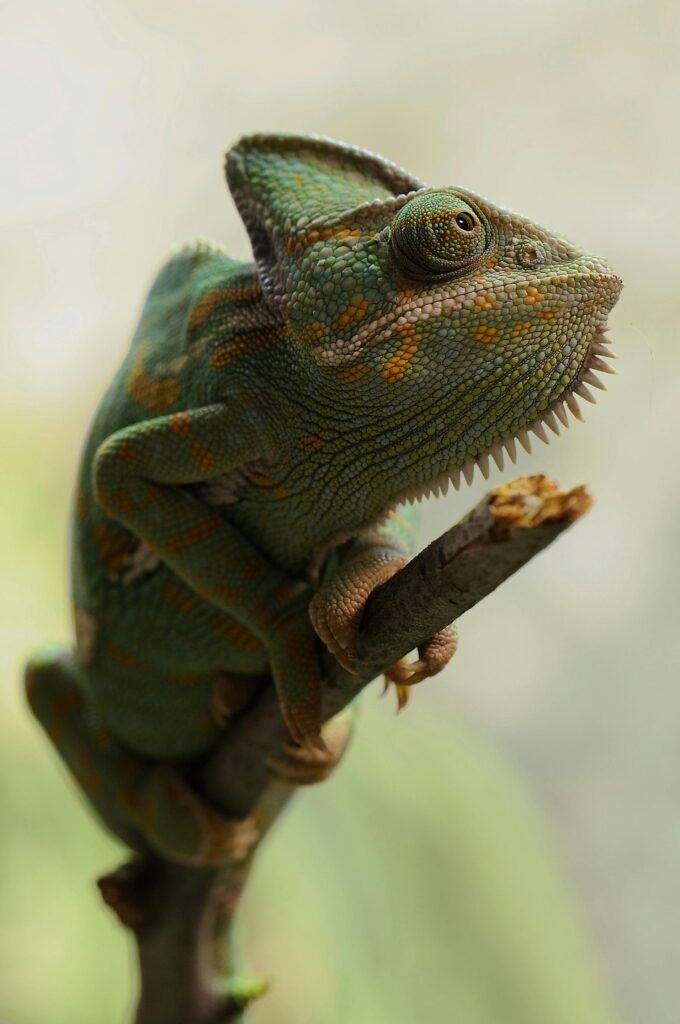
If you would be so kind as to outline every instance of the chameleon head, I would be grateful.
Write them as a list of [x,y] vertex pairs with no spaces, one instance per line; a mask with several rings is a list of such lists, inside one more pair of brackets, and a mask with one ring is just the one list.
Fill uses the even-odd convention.
[[[476,462],[486,476],[489,454],[500,462],[504,444],[513,457],[515,436],[527,446],[529,429],[545,438],[545,424],[557,432],[568,408],[580,415],[575,395],[592,400],[588,385],[602,386],[595,371],[607,369],[606,317],[619,296],[621,282],[603,260],[528,221],[457,187],[427,188],[405,172],[371,154],[321,139],[259,136],[241,143],[227,168],[233,192],[251,234],[265,292],[289,322],[303,387],[307,386],[310,406],[352,426],[347,433],[347,457],[383,466],[380,488],[371,474],[374,504],[436,491],[449,480],[471,479]],[[356,452],[356,430],[361,430],[361,453]]]

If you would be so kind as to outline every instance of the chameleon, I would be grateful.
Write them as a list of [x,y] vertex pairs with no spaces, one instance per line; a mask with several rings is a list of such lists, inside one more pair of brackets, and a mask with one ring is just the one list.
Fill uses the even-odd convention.
[[[516,455],[516,441],[530,451],[530,431],[542,440],[581,413],[578,398],[594,400],[590,386],[603,387],[597,371],[610,371],[607,319],[623,284],[603,259],[459,186],[430,187],[400,167],[366,150],[312,135],[257,134],[242,138],[226,155],[226,179],[252,245],[253,262],[232,259],[221,245],[201,241],[180,247],[163,266],[151,287],[129,350],[96,412],[81,460],[73,517],[72,588],[76,640],[73,654],[46,648],[28,662],[26,682],[29,705],[99,816],[128,845],[186,864],[218,864],[243,855],[253,837],[205,800],[191,782],[190,768],[211,751],[233,718],[273,681],[293,745],[280,773],[302,783],[326,776],[335,756],[323,741],[320,642],[346,667],[356,666],[358,629],[367,596],[413,557],[416,502],[425,495],[442,494]],[[456,648],[450,628],[422,642],[416,660],[398,662],[387,674],[403,701],[409,686],[443,669]]]

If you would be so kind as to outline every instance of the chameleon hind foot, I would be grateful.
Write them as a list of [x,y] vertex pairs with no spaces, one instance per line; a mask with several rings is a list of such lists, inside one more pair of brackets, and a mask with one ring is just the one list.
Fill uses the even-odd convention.
[[419,658],[410,662],[408,658],[402,658],[385,672],[385,693],[394,684],[399,711],[406,706],[410,697],[410,687],[439,673],[449,662],[457,650],[457,628],[452,624],[426,641],[418,647]]
[[26,668],[26,690],[31,709],[52,740],[65,764],[107,827],[137,853],[152,851],[169,860],[193,866],[215,865],[244,859],[259,836],[252,819],[238,820],[228,818],[193,789],[184,778],[179,765],[151,761],[135,755],[118,744],[112,736],[94,728],[86,694],[79,684],[80,665],[69,652],[50,650],[33,658]]
[[284,721],[294,741],[302,747],[314,749],[321,753],[325,752],[326,748],[322,733],[322,697],[321,670],[317,637],[310,620],[309,607],[311,591],[306,590],[289,603],[285,611],[271,627],[268,649],[271,671]]
[[353,730],[353,713],[348,709],[326,722],[321,734],[325,745],[325,751],[317,747],[303,746],[286,746],[279,757],[270,759],[267,763],[275,777],[279,780],[292,785],[311,785],[325,780],[330,776],[347,749]]
[[412,686],[439,673],[449,662],[457,650],[457,631],[454,625],[450,625],[419,645],[418,650],[419,658],[411,662],[406,658],[401,659],[388,669],[386,675],[392,684]]

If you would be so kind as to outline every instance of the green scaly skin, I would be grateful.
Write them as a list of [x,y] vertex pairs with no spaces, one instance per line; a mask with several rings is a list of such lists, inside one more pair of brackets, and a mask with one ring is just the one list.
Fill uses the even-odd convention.
[[[487,473],[489,453],[498,460],[531,430],[555,429],[575,391],[584,396],[607,351],[602,329],[622,286],[603,260],[459,188],[429,189],[409,174],[369,152],[310,136],[262,136],[243,139],[227,156],[227,181],[250,235],[256,264],[237,263],[216,245],[188,245],[171,258],[154,282],[129,352],[98,410],[84,453],[74,519],[73,590],[77,638],[76,655],[41,654],[28,667],[30,704],[103,820],[130,845],[187,863],[214,863],[243,855],[252,837],[204,803],[185,781],[181,767],[214,747],[229,714],[239,711],[272,676],[290,732],[303,749],[289,776],[302,781],[320,741],[321,711],[317,634],[343,663],[351,665],[360,611],[370,591],[404,564],[413,551],[413,513],[398,503],[470,477],[476,462]],[[441,669],[456,648],[450,632],[425,640],[414,666],[395,665],[392,680],[408,684]],[[319,776],[329,770],[319,752]]]

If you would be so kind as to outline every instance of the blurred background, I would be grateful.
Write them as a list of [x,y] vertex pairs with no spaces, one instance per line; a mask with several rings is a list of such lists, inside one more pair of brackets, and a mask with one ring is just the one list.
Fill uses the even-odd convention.
[[[677,187],[680,157],[677,5],[650,0],[434,2],[419,10],[401,0],[235,4],[206,0],[35,1],[1,4],[0,111],[2,257],[0,375],[0,1020],[12,1024],[122,1024],[135,996],[131,945],[98,899],[92,880],[121,861],[124,852],[91,819],[24,705],[19,679],[26,654],[45,641],[68,642],[67,518],[78,453],[93,407],[124,352],[149,282],[169,250],[183,239],[211,237],[246,259],[248,243],[222,178],[222,153],[245,131],[310,130],[362,145],[395,160],[432,184],[460,184],[545,224],[607,257],[626,283],[610,325],[620,373],[585,425],[520,460],[518,472],[546,471],[564,485],[589,481],[597,501],[588,517],[462,621],[460,650],[448,671],[420,688],[400,717],[375,683],[364,695],[356,744],[332,782],[299,796],[263,851],[240,918],[248,968],[274,978],[273,991],[252,1011],[253,1024],[294,1021],[300,1024],[567,1024],[677,1024],[680,1001],[680,851],[678,575],[680,478],[676,470],[680,396]],[[484,492],[477,482],[468,492],[424,505],[422,544],[456,521]]]

